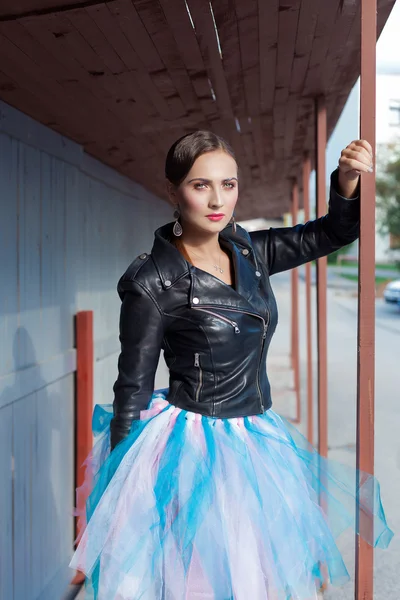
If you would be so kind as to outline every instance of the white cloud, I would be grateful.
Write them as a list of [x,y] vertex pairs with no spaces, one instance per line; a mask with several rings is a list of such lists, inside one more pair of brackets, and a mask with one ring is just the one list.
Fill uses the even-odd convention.
[[397,0],[393,9],[379,39],[377,45],[377,65],[378,71],[395,71],[400,72],[400,53],[399,42],[400,20],[400,1]]

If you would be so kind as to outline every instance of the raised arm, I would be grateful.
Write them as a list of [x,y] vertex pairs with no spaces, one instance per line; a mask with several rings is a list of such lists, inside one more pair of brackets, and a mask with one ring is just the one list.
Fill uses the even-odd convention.
[[269,269],[270,275],[297,267],[305,263],[327,255],[340,248],[349,244],[358,238],[359,232],[360,201],[359,194],[359,177],[361,172],[371,172],[372,150],[368,142],[361,140],[349,145],[342,153],[339,163],[339,168],[332,173],[328,212],[325,216],[307,223],[285,228],[271,228],[267,230],[251,232],[250,236],[255,250],[258,256],[263,258]]
[[152,298],[141,284],[135,281],[122,281],[118,284],[118,291],[122,299],[120,318],[120,333],[121,351],[118,362],[118,377],[113,387],[114,395],[113,410],[114,414],[111,424],[111,449],[129,434],[133,420],[140,419],[140,411],[146,409],[154,390],[154,382],[164,334],[162,316],[157,306]]

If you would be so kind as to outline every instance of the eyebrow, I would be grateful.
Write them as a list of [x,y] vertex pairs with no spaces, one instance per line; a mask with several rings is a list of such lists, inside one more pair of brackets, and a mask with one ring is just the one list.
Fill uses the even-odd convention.
[[[212,183],[212,180],[211,180],[204,178],[199,177],[197,178],[192,179],[186,183],[191,183],[195,181],[200,181],[204,183]],[[229,182],[234,180],[237,181],[239,180],[235,177],[230,177],[232,178],[227,178],[222,180],[223,183]]]

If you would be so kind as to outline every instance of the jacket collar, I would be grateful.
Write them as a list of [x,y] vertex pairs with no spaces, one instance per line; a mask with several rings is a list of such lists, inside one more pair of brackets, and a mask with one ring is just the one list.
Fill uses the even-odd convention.
[[[190,303],[196,298],[200,300],[197,306],[205,305],[228,306],[238,307],[238,294],[246,301],[244,306],[240,306],[245,310],[251,308],[248,304],[259,285],[260,277],[255,273],[259,272],[250,237],[247,231],[238,225],[235,233],[230,224],[220,232],[220,243],[230,251],[232,256],[235,276],[235,290],[231,288],[215,277],[190,265],[170,241],[173,235],[173,221],[157,229],[151,254],[159,274],[164,289],[169,289],[184,276],[189,276],[191,280]],[[220,294],[216,293],[216,286],[221,290]]]

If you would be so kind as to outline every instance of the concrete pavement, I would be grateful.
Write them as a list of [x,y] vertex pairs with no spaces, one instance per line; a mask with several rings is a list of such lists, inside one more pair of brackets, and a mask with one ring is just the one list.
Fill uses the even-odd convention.
[[[400,500],[400,438],[398,431],[400,420],[400,386],[399,382],[400,332],[400,310],[396,307],[387,306],[381,299],[376,301],[376,376],[375,475],[380,480],[382,497],[389,524],[396,534],[388,551],[376,550],[375,555],[374,584],[374,600],[398,600],[398,566],[400,562]],[[357,300],[353,295],[354,289],[345,285],[341,288],[335,286],[328,290],[328,375],[329,405],[329,457],[345,464],[355,466],[356,397],[357,323]],[[277,298],[279,313],[279,324],[271,346],[268,367],[272,388],[275,411],[289,418],[295,416],[295,398],[293,390],[293,375],[290,368],[289,356],[290,340],[290,274],[286,273],[272,277],[272,285]],[[351,581],[342,588],[329,588],[324,595],[325,600],[354,600],[354,534],[346,533],[339,539],[339,546],[351,575]],[[304,284],[300,283],[300,329],[301,351],[302,420],[298,427],[305,435],[306,419],[306,353]],[[316,332],[314,311],[314,358],[316,358]],[[76,600],[86,600],[83,589]],[[315,392],[313,413],[317,414]],[[315,439],[317,439],[317,424],[315,419]],[[314,391],[318,388],[314,377]],[[315,309],[315,287],[313,305]],[[316,371],[314,362],[314,376]]]
[[[357,275],[359,270],[355,267],[344,267],[328,266],[327,275],[327,284],[328,288],[337,289],[343,291],[352,291],[357,292],[358,286],[357,282],[340,275]],[[385,277],[388,279],[400,279],[400,273],[392,270],[377,268],[376,271],[376,276]],[[300,280],[305,281],[305,267],[299,268]],[[316,269],[313,264],[312,273],[312,282],[315,286],[316,280]]]
[[[400,311],[395,307],[386,306],[382,300],[376,301],[376,391],[375,414],[375,474],[380,482],[382,497],[389,525],[396,533],[388,550],[376,550],[374,576],[375,587],[374,600],[398,600],[398,566],[400,562],[400,503],[400,438],[398,431],[400,420],[400,383],[399,379],[400,335]],[[357,300],[348,289],[329,288],[328,293],[328,381],[329,457],[345,464],[355,466],[356,456],[356,445],[357,321]],[[290,273],[273,276],[272,283],[277,299],[280,315],[276,337],[271,346],[271,354],[284,354],[290,346]],[[354,534],[346,533],[340,539],[338,544],[353,579],[341,589],[332,587],[324,594],[325,600],[354,600]],[[302,411],[303,417],[299,429],[305,434],[306,418],[306,361],[305,300],[304,285],[300,283],[300,320]],[[316,331],[314,310],[313,342],[314,356],[314,414],[317,414],[315,392],[317,388],[315,361],[316,357]],[[314,435],[317,440],[317,424],[315,419]],[[316,305],[314,287],[313,310]]]

